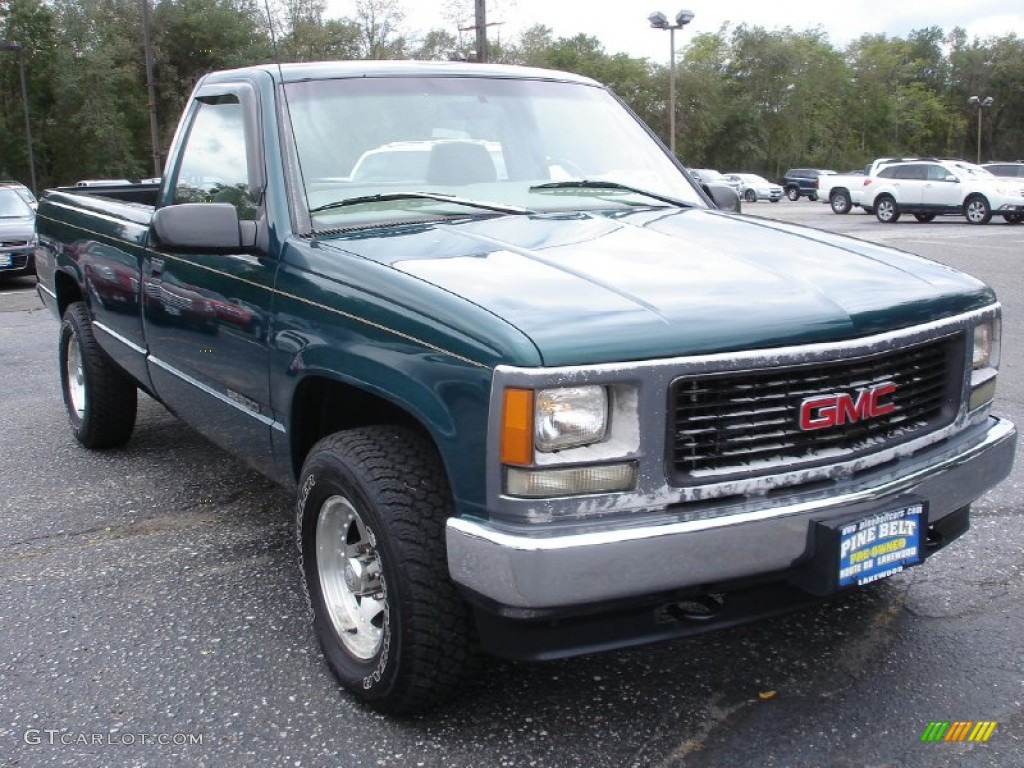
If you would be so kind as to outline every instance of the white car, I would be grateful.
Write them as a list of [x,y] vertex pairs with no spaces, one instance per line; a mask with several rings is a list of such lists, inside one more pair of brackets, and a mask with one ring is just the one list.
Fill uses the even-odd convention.
[[864,179],[862,206],[872,209],[880,222],[895,223],[903,213],[912,213],[919,222],[929,222],[938,215],[963,215],[970,224],[986,224],[994,214],[1001,215],[1009,224],[1024,221],[1024,183],[996,177],[980,166],[961,161],[933,160],[917,160],[889,164],[873,175]]
[[777,203],[783,196],[783,190],[782,186],[771,182],[756,174],[742,173],[725,174],[726,180],[735,185],[742,200],[746,202],[755,202],[759,200],[768,200],[773,203]]
[[[467,180],[482,181],[504,180],[508,177],[501,146],[498,142],[491,141],[462,139],[432,139],[428,140],[392,142],[364,152],[356,162],[349,177],[350,181],[421,181],[429,179],[433,172],[431,168],[435,158],[440,156],[439,150],[452,150],[452,155],[461,154],[464,158],[471,158],[477,167],[464,166],[457,168],[446,162],[444,167],[452,173],[465,175]],[[491,165],[486,165],[488,157]]]

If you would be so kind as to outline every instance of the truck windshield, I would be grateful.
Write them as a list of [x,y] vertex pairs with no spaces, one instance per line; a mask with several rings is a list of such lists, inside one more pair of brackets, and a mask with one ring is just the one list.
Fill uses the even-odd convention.
[[[448,195],[539,212],[685,204],[705,206],[697,189],[644,128],[609,92],[593,85],[551,80],[474,76],[440,77],[383,76],[295,82],[288,85],[288,103],[308,206],[315,229],[421,219],[438,213],[438,206],[388,205],[396,194],[411,192]],[[381,195],[374,205],[336,205],[339,201]],[[620,194],[595,195],[593,182],[609,182]],[[545,184],[586,179],[583,185],[561,185],[557,196]],[[466,207],[453,203],[453,213],[467,214]]]

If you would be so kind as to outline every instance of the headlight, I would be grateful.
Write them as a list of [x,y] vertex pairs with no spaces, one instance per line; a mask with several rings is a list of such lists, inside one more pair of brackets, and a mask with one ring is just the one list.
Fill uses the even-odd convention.
[[499,448],[503,474],[503,492],[510,496],[536,498],[621,492],[635,489],[639,467],[634,459],[639,449],[638,388],[633,384],[613,383],[609,384],[535,389],[509,387],[504,389],[500,425]]
[[600,385],[540,390],[536,392],[534,433],[536,449],[545,453],[599,442],[605,437],[608,423],[608,398],[606,388]]
[[1000,354],[1000,341],[1001,331],[999,318],[996,318],[986,323],[977,325],[974,330],[973,339],[972,368],[976,370],[981,368],[998,367]]

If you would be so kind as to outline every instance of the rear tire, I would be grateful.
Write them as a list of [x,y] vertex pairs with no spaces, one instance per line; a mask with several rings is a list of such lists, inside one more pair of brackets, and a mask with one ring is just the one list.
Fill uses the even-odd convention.
[[918,213],[913,215],[917,221],[922,223],[926,223],[930,222],[936,218],[936,214],[926,213]]
[[129,440],[134,428],[137,412],[137,388],[134,382],[111,361],[95,339],[87,310],[82,302],[73,302],[64,312],[59,341],[59,364],[63,399],[74,437],[86,448],[102,449],[120,446]]
[[1003,214],[1003,217],[1006,223],[1013,224],[1018,224],[1024,221],[1024,214]]
[[829,200],[832,211],[837,214],[848,214],[852,208],[852,202],[849,193],[845,190],[840,189],[832,192]]
[[757,193],[752,189],[747,189],[744,193],[743,199],[749,203],[753,203],[757,201]]
[[874,210],[875,215],[878,220],[883,223],[894,223],[899,220],[901,213],[894,199],[888,195],[882,195],[875,201]]
[[475,669],[478,653],[471,613],[449,577],[446,554],[445,522],[454,509],[444,470],[432,445],[417,433],[397,427],[372,426],[335,433],[316,443],[303,466],[297,509],[297,530],[301,564],[315,632],[328,662],[340,683],[361,701],[382,712],[405,715],[420,711],[451,696]]
[[796,187],[791,187],[786,189],[786,194],[787,198],[791,201],[798,201],[800,197],[800,190]]

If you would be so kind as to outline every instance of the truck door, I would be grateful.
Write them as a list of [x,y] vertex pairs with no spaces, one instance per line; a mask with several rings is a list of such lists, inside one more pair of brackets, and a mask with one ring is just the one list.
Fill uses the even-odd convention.
[[[156,393],[170,409],[209,438],[258,467],[267,469],[271,461],[271,430],[284,430],[269,411],[268,332],[276,259],[251,248],[232,252],[162,246],[151,230],[143,270],[143,319],[149,349],[148,366]],[[175,159],[163,188],[161,207],[186,203],[230,203],[237,209],[239,220],[266,228],[265,175],[258,117],[258,95],[249,84],[240,83],[201,88],[191,103],[171,154]]]

